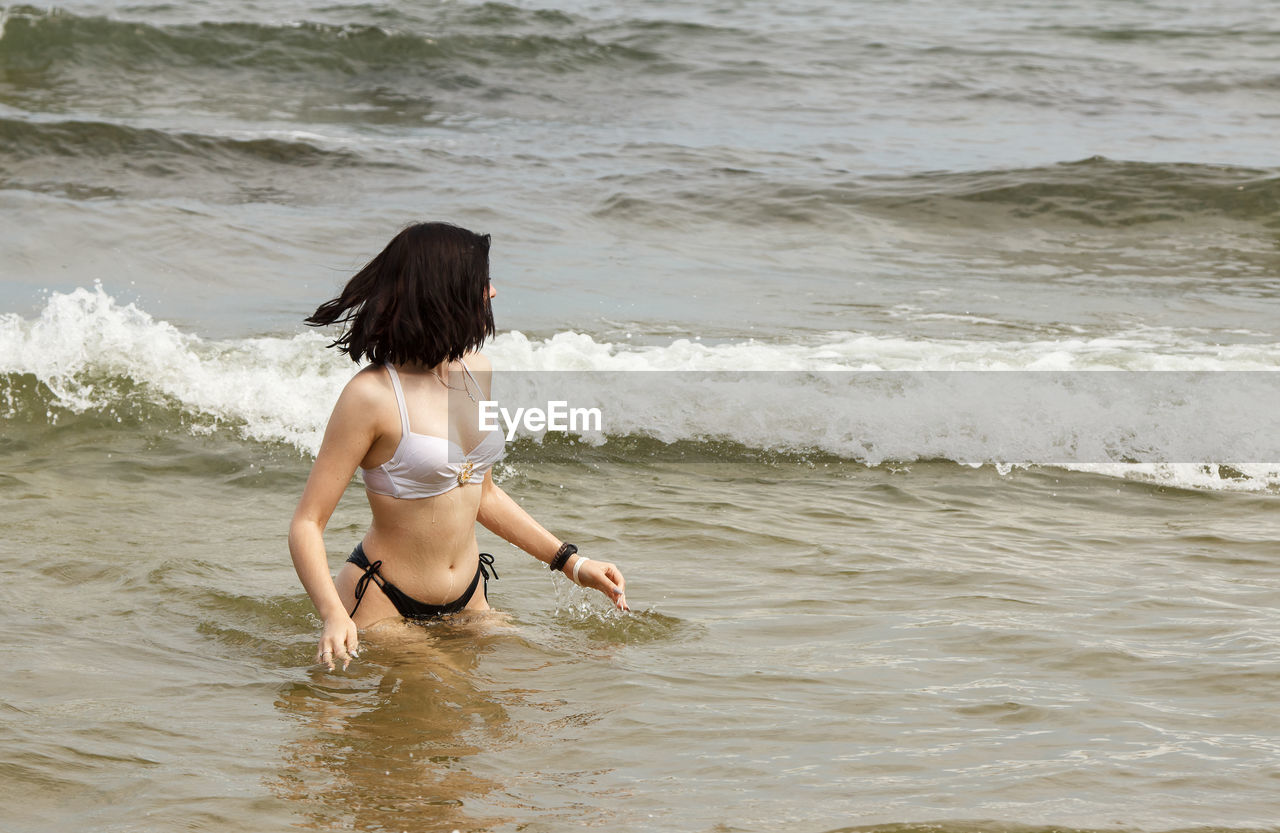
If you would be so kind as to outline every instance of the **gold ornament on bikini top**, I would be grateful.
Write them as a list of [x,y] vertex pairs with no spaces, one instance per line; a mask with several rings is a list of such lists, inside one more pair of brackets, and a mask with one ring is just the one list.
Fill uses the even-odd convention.
[[474,460],[467,459],[457,474],[457,481],[459,486],[465,485],[469,481],[475,466]]

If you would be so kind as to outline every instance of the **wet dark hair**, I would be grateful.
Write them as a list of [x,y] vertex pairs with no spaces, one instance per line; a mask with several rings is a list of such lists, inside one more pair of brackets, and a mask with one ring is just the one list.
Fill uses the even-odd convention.
[[341,323],[346,329],[332,344],[358,363],[367,357],[374,364],[420,363],[430,368],[446,360],[457,360],[495,334],[495,328],[488,295],[490,238],[444,222],[414,224],[400,231],[381,252],[349,280],[338,297],[319,306],[304,322],[315,327]]

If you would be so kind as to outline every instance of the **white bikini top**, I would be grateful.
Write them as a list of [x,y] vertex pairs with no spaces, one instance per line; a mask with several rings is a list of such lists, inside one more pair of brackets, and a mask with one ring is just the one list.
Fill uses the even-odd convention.
[[[410,432],[408,413],[401,384],[396,369],[387,363],[386,368],[390,376],[400,412],[402,433],[398,446],[390,460],[377,468],[369,469],[361,467],[362,478],[368,491],[403,499],[419,499],[439,495],[465,484],[482,482],[486,472],[504,456],[504,439],[500,430],[489,431],[471,451],[466,452],[457,444],[446,438]],[[476,381],[463,362],[463,367],[474,385]]]

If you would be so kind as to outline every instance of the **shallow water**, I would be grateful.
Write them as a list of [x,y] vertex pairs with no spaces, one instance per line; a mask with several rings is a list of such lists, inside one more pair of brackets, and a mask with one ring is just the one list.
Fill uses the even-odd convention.
[[[418,629],[418,636],[366,633],[364,654],[343,674],[310,666],[316,622],[287,565],[280,529],[306,474],[306,460],[247,444],[175,433],[151,443],[146,462],[115,435],[61,425],[42,441],[47,457],[5,450],[4,516],[15,542],[4,566],[5,606],[24,636],[7,650],[8,784],[38,798],[8,805],[16,829],[46,829],[66,822],[68,804],[99,830],[157,829],[184,823],[226,829],[547,829],[604,823],[620,829],[762,829],[784,824],[811,828],[992,819],[1033,826],[1158,830],[1211,825],[1265,828],[1274,821],[1275,689],[1280,620],[1270,602],[1280,588],[1273,497],[1179,491],[1084,474],[990,471],[929,462],[899,469],[791,460],[692,463],[676,455],[623,466],[541,461],[535,447],[522,448],[502,481],[536,515],[575,531],[586,549],[626,564],[634,614],[613,614],[500,541],[482,541],[500,556],[490,598],[503,613]],[[365,510],[355,489],[329,527],[334,564],[361,533]],[[75,448],[80,468],[56,464]]]

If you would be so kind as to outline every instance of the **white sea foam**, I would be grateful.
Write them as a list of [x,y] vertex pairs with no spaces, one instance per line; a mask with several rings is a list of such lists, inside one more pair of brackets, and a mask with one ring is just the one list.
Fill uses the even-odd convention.
[[192,414],[240,426],[246,436],[257,440],[286,442],[313,453],[318,448],[328,411],[351,374],[351,366],[324,349],[327,340],[319,333],[305,332],[290,338],[259,338],[223,341],[205,340],[157,320],[132,304],[119,305],[99,287],[52,294],[38,318],[28,321],[12,314],[0,316],[0,373],[32,374],[52,392],[58,405],[77,412],[112,407],[114,394],[99,383],[107,377],[126,377],[168,398]]
[[[1280,464],[1171,464],[1139,462],[1154,448],[1179,448],[1193,459],[1239,459],[1230,453],[1275,432],[1272,422],[1221,404],[1232,392],[1220,384],[1235,374],[1205,374],[1205,390],[1193,396],[1166,396],[1160,409],[1180,412],[1170,427],[1121,397],[1069,400],[1071,381],[1049,385],[1016,412],[1001,379],[1053,378],[1059,374],[921,374],[892,376],[823,373],[840,370],[1138,370],[1227,371],[1280,369],[1280,344],[1220,346],[1192,341],[1170,331],[1148,330],[1103,338],[1016,342],[939,341],[836,332],[802,343],[743,341],[715,344],[680,338],[664,345],[636,346],[598,341],[586,334],[566,332],[541,340],[504,332],[485,350],[498,370],[496,396],[525,402],[567,398],[574,406],[605,408],[604,434],[586,434],[587,441],[606,442],[609,435],[642,434],[667,442],[725,440],[753,448],[825,452],[871,464],[945,458],[964,464],[1054,464],[1113,476],[1140,477],[1171,485],[1216,489],[1273,489],[1280,486]],[[95,287],[51,296],[36,319],[0,315],[0,374],[33,374],[63,408],[79,412],[117,406],[109,378],[127,378],[208,424],[223,423],[253,440],[288,443],[311,455],[317,450],[330,409],[356,368],[315,331],[290,336],[212,341],[188,334]],[[1184,426],[1222,421],[1222,431],[1188,432]],[[1158,379],[1160,374],[1119,374],[1127,379]],[[1121,426],[1149,423],[1140,433]]]
[[503,333],[486,351],[505,370],[704,370],[817,371],[840,370],[929,371],[1098,370],[1223,371],[1280,370],[1280,344],[1218,344],[1190,339],[1177,331],[1161,328],[1144,328],[1105,337],[1018,341],[987,341],[923,339],[830,331],[818,340],[784,344],[753,340],[711,345],[683,337],[663,346],[637,346],[597,342],[588,335],[568,332],[535,342],[517,331]]

